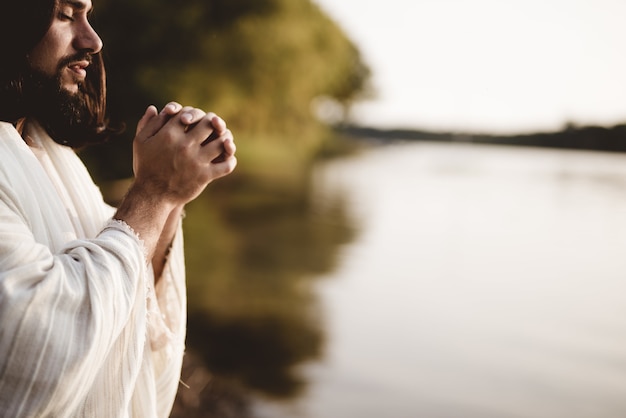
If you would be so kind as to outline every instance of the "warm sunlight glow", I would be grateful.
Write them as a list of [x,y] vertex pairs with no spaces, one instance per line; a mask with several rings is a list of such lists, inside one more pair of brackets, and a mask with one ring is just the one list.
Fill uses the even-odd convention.
[[505,2],[493,0],[416,0],[409,2],[402,0],[314,0],[334,18],[361,50],[372,71],[376,99],[355,106],[353,117],[359,123],[378,126],[501,132],[512,132],[559,129],[566,123],[610,125],[626,121],[626,28],[622,21],[626,13],[626,2],[619,0],[510,0]]

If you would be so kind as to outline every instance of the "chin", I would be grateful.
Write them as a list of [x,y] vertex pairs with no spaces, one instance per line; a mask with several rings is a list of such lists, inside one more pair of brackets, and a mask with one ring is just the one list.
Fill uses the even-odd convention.
[[59,85],[60,89],[68,93],[72,94],[79,93],[80,87],[84,80],[76,77],[66,77],[61,78]]
[[67,84],[62,86],[61,89],[67,93],[72,94],[76,94],[79,92],[80,88],[80,84],[74,83],[70,84]]

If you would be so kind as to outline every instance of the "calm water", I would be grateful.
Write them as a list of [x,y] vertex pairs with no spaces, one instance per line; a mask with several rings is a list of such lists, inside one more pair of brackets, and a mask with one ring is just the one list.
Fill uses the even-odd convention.
[[[256,415],[267,418],[474,418],[622,418],[626,416],[626,155],[455,144],[406,143],[372,148],[356,156],[323,163],[314,170],[311,191],[314,212],[326,213],[326,207],[342,200],[358,233],[351,242],[337,246],[338,256],[332,271],[317,274],[311,290],[318,324],[324,336],[319,353],[293,366],[304,383],[296,395],[279,400],[258,401]],[[332,227],[332,216],[317,221]]]

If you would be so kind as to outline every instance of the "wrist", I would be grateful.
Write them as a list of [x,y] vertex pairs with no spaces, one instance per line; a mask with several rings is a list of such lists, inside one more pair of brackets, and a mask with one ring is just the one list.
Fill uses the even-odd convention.
[[170,216],[180,205],[163,198],[163,196],[148,189],[139,184],[133,184],[126,195],[121,202],[113,219],[121,220],[131,227],[139,236],[144,243],[148,257],[152,257],[157,246],[161,232]]

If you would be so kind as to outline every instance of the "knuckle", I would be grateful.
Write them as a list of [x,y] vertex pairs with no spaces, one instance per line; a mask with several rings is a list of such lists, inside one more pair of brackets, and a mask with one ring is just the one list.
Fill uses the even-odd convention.
[[194,115],[198,118],[201,118],[205,117],[206,113],[201,109],[197,108],[193,108],[192,111]]
[[185,157],[188,159],[193,158],[193,152],[195,148],[195,144],[191,141],[185,141],[180,144],[180,151],[183,155]]

